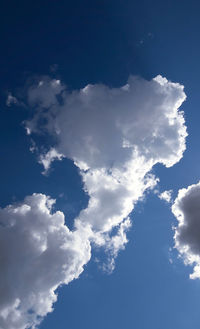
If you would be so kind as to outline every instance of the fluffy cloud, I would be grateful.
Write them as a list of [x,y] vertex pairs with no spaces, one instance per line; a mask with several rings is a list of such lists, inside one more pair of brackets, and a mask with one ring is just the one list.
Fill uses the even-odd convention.
[[44,164],[45,170],[49,168],[51,161],[65,157],[71,158],[80,170],[86,191],[90,197],[88,207],[82,211],[76,221],[90,225],[93,231],[104,233],[109,232],[114,227],[122,222],[132,210],[134,205],[143,196],[145,189],[155,187],[157,179],[149,173],[156,163],[162,163],[168,168],[180,160],[185,149],[186,128],[184,124],[183,114],[179,109],[186,96],[180,84],[170,82],[165,78],[158,76],[150,81],[135,77],[130,77],[126,85],[119,88],[110,88],[102,84],[88,85],[84,89],[68,92],[66,87],[59,80],[55,80],[45,77],[28,90],[27,102],[35,111],[33,118],[25,123],[29,134],[45,132],[54,138],[54,142],[46,153],[42,153],[39,161]]
[[165,202],[170,203],[172,200],[172,192],[174,191],[170,190],[165,190],[167,191],[164,191],[157,196],[162,200],[167,201]]
[[178,221],[178,225],[175,229],[175,237],[174,235],[175,242],[175,246],[180,254],[183,258],[186,265],[191,265],[194,267],[193,272],[190,276],[191,280],[192,279],[200,278],[200,182],[190,186],[186,189],[185,188],[180,190],[176,199],[172,207],[172,210]]
[[152,164],[159,162],[169,167],[181,159],[185,146],[186,130],[182,113],[177,111],[180,106],[185,99],[185,94],[181,85],[169,82],[160,76],[150,81],[131,76],[126,85],[120,88],[110,88],[104,85],[88,85],[83,89],[70,92],[57,80],[45,79],[29,89],[28,94],[28,103],[37,109],[33,119],[26,123],[28,133],[45,130],[55,137],[55,146],[58,153],[70,158],[82,169],[91,168],[107,168],[118,167],[122,168],[124,164],[136,157],[143,157]]
[[[127,241],[126,233],[131,225],[129,216],[138,200],[142,199],[146,190],[154,188],[158,180],[151,172],[152,167],[157,163],[161,163],[167,167],[173,166],[182,156],[185,149],[186,128],[184,122],[183,114],[179,109],[186,96],[180,84],[170,82],[166,79],[159,76],[150,81],[131,76],[126,85],[119,88],[110,88],[102,84],[88,85],[83,89],[70,92],[59,80],[52,80],[48,77],[43,77],[38,83],[31,86],[27,92],[27,105],[35,111],[33,117],[25,123],[27,132],[34,138],[34,134],[47,134],[52,142],[45,153],[42,145],[39,162],[43,164],[46,173],[54,159],[61,160],[65,157],[72,159],[81,172],[85,192],[90,196],[87,208],[81,211],[78,217],[74,219],[74,231],[70,232],[64,224],[63,213],[51,213],[46,196],[35,195],[26,199],[20,209],[25,209],[25,215],[18,216],[15,205],[2,210],[6,215],[12,208],[16,218],[16,227],[20,226],[23,231],[17,230],[16,236],[24,233],[28,245],[22,255],[25,261],[24,280],[23,288],[27,293],[21,294],[21,283],[10,289],[13,295],[1,309],[8,319],[12,319],[11,314],[16,313],[19,319],[25,318],[26,324],[30,316],[34,324],[37,320],[37,316],[43,316],[52,309],[52,303],[57,299],[54,292],[59,284],[66,283],[78,276],[89,259],[91,246],[103,247],[108,255],[108,263],[103,265],[109,271],[113,270],[116,257],[119,251],[123,249]],[[8,264],[9,270],[17,266],[21,272],[18,255],[14,261],[14,255],[18,253],[17,247],[12,249],[12,242],[11,247],[7,246],[13,257]],[[46,200],[41,207],[33,206],[35,198]],[[20,224],[25,217],[28,226],[26,232]],[[48,257],[49,253],[45,249],[48,243],[43,241],[49,241],[49,247],[54,258]],[[36,287],[32,297],[27,297],[31,286]],[[43,256],[36,261],[35,256],[37,252],[48,256]],[[13,329],[12,324],[7,324],[1,328]],[[43,276],[44,272],[49,274],[43,283]],[[36,243],[32,251],[35,238],[42,242]],[[38,216],[33,217],[33,212],[39,212]],[[35,225],[39,228],[34,235]],[[34,279],[31,273],[34,267]],[[47,270],[51,266],[51,273]],[[38,219],[41,224],[36,224]]]
[[33,194],[32,196],[26,197],[23,203],[9,206],[0,210],[0,265],[1,269],[0,274],[0,329],[23,329],[31,327],[34,328],[47,313],[52,311],[52,304],[56,301],[57,297],[55,291],[59,285],[68,283],[72,280],[78,277],[83,270],[83,266],[89,261],[91,253],[88,237],[83,230],[71,232],[65,224],[64,214],[58,211],[53,213],[52,208],[54,201],[42,194]]

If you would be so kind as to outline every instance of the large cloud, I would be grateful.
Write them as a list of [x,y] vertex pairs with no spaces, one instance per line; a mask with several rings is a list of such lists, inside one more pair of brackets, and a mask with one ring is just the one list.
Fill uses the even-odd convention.
[[123,168],[124,164],[136,157],[144,157],[146,161],[151,161],[151,165],[158,162],[162,163],[168,167],[179,161],[185,148],[185,139],[186,135],[182,113],[176,111],[185,99],[185,94],[181,85],[170,82],[158,75],[155,79],[148,81],[135,77],[130,77],[127,84],[120,88],[110,88],[104,85],[88,85],[82,89],[71,92],[67,91],[65,86],[61,84],[59,80],[52,80],[45,78],[36,85],[30,88],[28,92],[28,104],[37,108],[37,112],[32,120],[26,123],[28,132],[37,132],[45,129],[55,137],[57,152],[73,159],[80,168]]
[[87,263],[90,258],[90,244],[87,237],[83,230],[78,232],[70,232],[64,222],[65,218],[63,213],[58,211],[54,213],[52,211],[53,200],[41,194],[33,194],[32,196],[26,197],[23,203],[9,206],[0,210],[0,308],[0,329],[22,329],[36,325],[42,317],[52,310],[52,303],[56,301],[57,297],[55,291],[58,286],[64,283],[66,284],[75,278],[77,278],[83,270],[83,265]]
[[[45,297],[32,299],[20,295],[20,289],[15,291],[14,297],[10,299],[5,296],[7,311],[8,315],[19,300],[25,306],[18,309],[19,318],[31,316],[27,309],[33,309],[35,313],[42,316],[51,310],[52,303],[55,299],[54,291],[59,284],[68,282],[79,275],[84,265],[90,259],[90,246],[94,245],[104,248],[108,254],[108,263],[101,265],[110,271],[114,268],[114,261],[120,249],[123,249],[127,242],[126,233],[131,224],[129,216],[137,201],[143,197],[146,190],[154,187],[158,179],[151,174],[152,167],[157,163],[161,163],[168,167],[172,166],[181,159],[185,148],[186,128],[184,124],[183,113],[178,110],[185,98],[184,88],[180,84],[170,82],[160,76],[150,81],[131,76],[126,85],[120,88],[110,88],[101,84],[89,85],[82,89],[68,92],[66,86],[59,81],[44,77],[28,89],[26,104],[35,111],[33,117],[25,123],[28,134],[45,134],[50,135],[53,141],[45,152],[43,147],[38,161],[43,164],[46,173],[54,159],[62,160],[65,156],[72,159],[75,165],[80,169],[85,191],[89,196],[89,202],[87,208],[82,210],[79,215],[74,221],[74,229],[71,233],[64,224],[57,224],[57,217],[64,219],[61,213],[52,215],[49,211],[47,205],[44,212],[39,206],[40,218],[40,225],[33,224],[35,220],[32,214],[32,203],[37,198],[46,200],[45,196],[33,196],[28,198],[31,210],[27,210],[25,217],[30,224],[27,228],[26,236],[31,236],[35,225],[39,228],[35,238],[42,236],[47,214],[51,223],[55,217],[55,227],[61,228],[66,234],[55,233],[50,240],[53,255],[56,254],[55,264],[53,259],[41,257],[40,262],[35,262],[34,256],[21,255],[27,260],[25,273],[30,273],[33,263],[35,267],[34,278],[39,296],[46,292]],[[43,281],[43,271],[48,271],[53,261],[52,276],[45,278],[45,286],[38,284]],[[21,223],[23,216],[18,216],[15,210],[17,227],[20,235],[24,231]],[[8,263],[9,270],[16,267],[20,268],[20,262],[16,256],[16,261]],[[28,290],[30,282],[25,280],[24,289]],[[13,206],[2,210],[7,214]],[[19,249],[12,248],[13,254],[17,253]],[[31,253],[31,249],[27,247],[27,254]],[[64,239],[66,248],[61,247]],[[44,313],[40,313],[43,308],[42,303],[44,303]],[[12,329],[12,325],[7,324],[7,328]],[[50,229],[45,235],[52,234]],[[22,209],[28,209],[21,205]]]
[[178,110],[185,98],[184,88],[180,84],[170,82],[158,75],[155,79],[149,81],[136,77],[130,77],[126,85],[119,88],[110,88],[102,84],[88,85],[84,89],[68,92],[66,86],[62,85],[60,81],[46,77],[28,89],[28,103],[35,111],[33,118],[26,122],[27,133],[47,133],[54,137],[54,142],[45,153],[41,153],[39,161],[44,165],[45,171],[49,168],[51,161],[65,157],[71,158],[80,169],[85,190],[90,196],[88,207],[81,212],[76,222],[88,224],[97,232],[108,232],[115,226],[121,223],[133,209],[133,205],[142,197],[145,190],[156,185],[156,178],[148,174],[156,163],[161,163],[168,167],[173,165],[180,160],[185,149],[186,128],[184,124],[183,113]]
[[172,207],[172,210],[178,221],[178,225],[175,230],[175,237],[174,235],[175,242],[175,246],[184,260],[185,264],[191,265],[195,266],[193,272],[190,276],[191,279],[200,278],[200,182],[190,186],[186,189],[185,188],[180,190],[176,199]]

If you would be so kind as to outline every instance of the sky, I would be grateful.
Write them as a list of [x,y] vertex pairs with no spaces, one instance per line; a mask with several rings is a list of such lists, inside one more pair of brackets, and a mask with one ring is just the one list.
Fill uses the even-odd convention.
[[79,328],[114,329],[199,329],[200,281],[200,219],[199,122],[200,28],[199,15],[200,5],[198,1],[142,1],[98,0],[14,2],[2,2],[0,17],[1,55],[1,69],[0,92],[1,97],[0,144],[1,163],[0,180],[0,329],[75,329]]

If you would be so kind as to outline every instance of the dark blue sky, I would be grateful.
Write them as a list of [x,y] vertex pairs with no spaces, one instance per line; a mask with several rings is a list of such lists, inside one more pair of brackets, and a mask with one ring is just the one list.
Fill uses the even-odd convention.
[[[200,53],[200,1],[135,1],[105,0],[60,1],[9,1],[1,3],[0,30],[1,50],[0,55],[1,95],[0,148],[1,164],[0,179],[1,183],[0,202],[2,207],[14,200],[22,200],[28,193],[41,192],[58,199],[57,207],[67,214],[71,220],[87,202],[87,198],[82,190],[81,180],[76,169],[70,160],[54,164],[53,169],[48,178],[41,175],[41,167],[36,161],[35,155],[29,152],[30,140],[25,135],[22,121],[28,117],[27,110],[22,108],[6,108],[5,103],[8,90],[21,94],[21,88],[30,77],[46,74],[60,78],[72,89],[80,88],[89,83],[101,82],[111,86],[120,86],[124,84],[131,73],[150,79],[159,74],[184,85],[187,99],[183,106],[189,134],[186,151],[183,159],[174,167],[167,169],[160,165],[153,169],[160,178],[160,190],[173,189],[176,195],[177,190],[198,181],[200,176],[199,165],[200,158],[199,147],[199,124],[200,120],[199,107],[200,100],[199,85],[200,67],[199,63]],[[154,195],[149,195],[145,203],[137,205],[133,227],[128,235],[130,241],[124,252],[120,253],[114,273],[109,276],[102,273],[93,261],[87,265],[86,270],[80,278],[69,285],[59,289],[59,298],[54,312],[47,317],[41,325],[41,329],[111,329],[200,329],[200,282],[188,280],[189,269],[172,252],[173,264],[169,262],[169,248],[173,246],[171,226],[175,221],[169,208]],[[66,198],[58,196],[64,193]]]
[[198,1],[167,1],[111,1],[90,1],[21,1],[17,3],[12,0],[1,6],[1,73],[4,86],[11,87],[25,74],[36,74],[47,73],[51,65],[58,64],[58,70],[69,86],[76,87],[84,85],[88,82],[102,82],[116,85],[127,79],[130,74],[139,74],[149,78],[157,74],[166,74],[172,79],[184,81],[191,77],[198,78],[198,65],[199,49],[198,44],[199,18],[198,14],[200,5]]

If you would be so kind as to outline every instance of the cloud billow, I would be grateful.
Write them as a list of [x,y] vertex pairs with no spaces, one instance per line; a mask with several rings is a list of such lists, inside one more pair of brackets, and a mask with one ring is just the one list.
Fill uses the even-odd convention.
[[26,198],[22,203],[9,206],[0,210],[0,265],[1,269],[0,274],[0,328],[5,329],[19,329],[32,328],[39,323],[42,317],[52,310],[52,304],[56,301],[57,297],[55,291],[60,284],[67,283],[78,277],[83,270],[83,266],[87,263],[91,256],[91,248],[88,240],[84,238],[84,231],[81,235],[70,231],[65,224],[64,214],[59,211],[52,213],[52,206],[54,201],[42,194],[34,194]]
[[175,246],[179,253],[183,259],[186,265],[190,265],[193,266],[193,273],[189,275],[191,279],[200,278],[200,182],[180,190],[176,199],[172,207],[172,211],[176,218],[177,218],[178,224],[175,230],[174,241],[175,239]]
[[[57,80],[44,77],[30,87],[27,92],[26,104],[35,111],[33,117],[25,123],[27,132],[34,138],[34,134],[46,134],[52,137],[53,142],[45,152],[41,151],[39,161],[47,174],[52,161],[70,157],[79,169],[85,191],[89,197],[88,205],[74,220],[74,228],[71,232],[64,223],[64,215],[60,212],[52,213],[50,200],[46,195],[36,194],[26,198],[20,205],[12,205],[1,210],[0,218],[9,218],[9,211],[12,210],[13,227],[8,220],[8,228],[3,221],[0,227],[0,233],[3,238],[5,230],[14,230],[17,239],[24,235],[26,245],[21,255],[24,260],[24,268],[20,269],[20,258],[13,261],[15,253],[18,254],[18,248],[7,247],[8,251],[12,250],[7,262],[1,264],[10,278],[14,266],[19,274],[21,270],[26,279],[22,291],[20,274],[16,279],[16,285],[20,288],[13,287],[8,290],[8,297],[4,291],[5,303],[1,305],[0,322],[2,329],[13,329],[10,314],[19,316],[21,328],[34,327],[35,323],[52,310],[52,306],[56,299],[55,289],[61,284],[67,283],[78,277],[91,256],[91,247],[96,246],[104,248],[108,255],[108,263],[101,266],[109,271],[113,271],[115,259],[119,251],[124,248],[127,241],[126,233],[132,224],[129,216],[138,200],[142,199],[146,190],[154,188],[158,180],[151,172],[152,167],[157,163],[161,163],[167,167],[172,166],[180,160],[185,149],[185,139],[187,135],[183,114],[179,109],[186,97],[181,84],[171,82],[160,76],[150,81],[137,77],[130,77],[126,85],[119,88],[110,88],[102,84],[88,85],[82,89],[69,92],[64,84]],[[33,296],[29,294],[31,285],[34,289]],[[51,266],[51,276],[45,276]],[[26,233],[24,229],[24,220],[26,224]],[[34,268],[34,277],[30,272]],[[48,257],[51,253],[56,257]],[[34,205],[37,198],[38,204]]]

